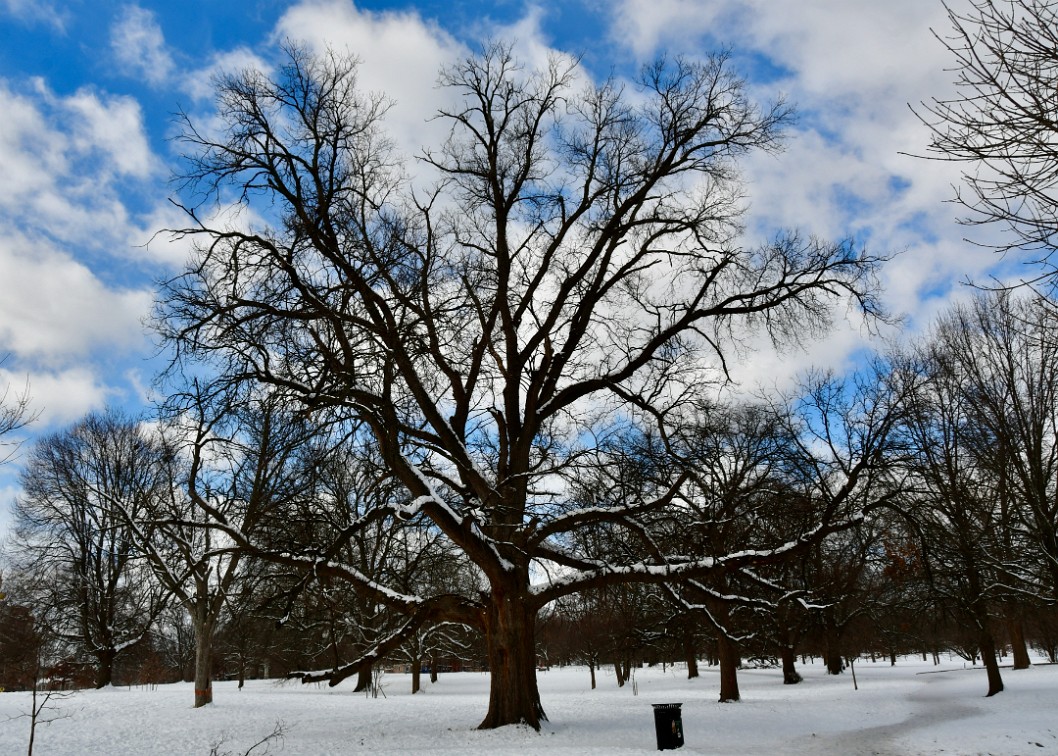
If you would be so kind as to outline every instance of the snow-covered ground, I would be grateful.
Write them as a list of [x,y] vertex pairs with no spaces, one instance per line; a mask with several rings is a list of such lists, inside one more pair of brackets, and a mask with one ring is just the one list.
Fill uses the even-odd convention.
[[[269,754],[316,756],[361,753],[524,755],[644,754],[656,751],[651,703],[681,702],[686,743],[681,754],[1058,754],[1058,666],[1038,665],[1023,671],[1002,670],[1007,691],[988,700],[983,669],[948,660],[939,667],[908,657],[891,668],[887,661],[857,663],[858,691],[849,673],[830,678],[819,665],[802,668],[804,683],[785,687],[777,670],[742,670],[739,677],[742,702],[718,705],[718,671],[703,666],[701,678],[689,682],[682,666],[636,670],[635,685],[617,689],[612,672],[603,672],[593,692],[585,668],[554,669],[539,674],[544,707],[550,719],[540,733],[514,726],[491,732],[474,729],[487,710],[487,676],[479,673],[448,673],[421,694],[410,696],[410,676],[394,674],[383,676],[384,698],[292,682],[252,681],[240,692],[234,683],[216,683],[214,706],[192,710],[192,688],[186,684],[80,692],[52,703],[56,708],[41,717],[61,717],[38,729],[34,753],[70,756],[172,754],[242,754],[281,723],[285,738],[268,742]],[[25,753],[29,729],[29,693],[0,693],[0,755]],[[260,756],[266,744],[251,753]]]

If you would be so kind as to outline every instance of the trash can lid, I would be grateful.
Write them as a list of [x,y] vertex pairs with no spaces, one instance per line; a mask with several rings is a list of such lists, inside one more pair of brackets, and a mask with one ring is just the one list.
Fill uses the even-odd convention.
[[682,702],[680,703],[674,703],[652,704],[653,708],[678,708],[682,706]]

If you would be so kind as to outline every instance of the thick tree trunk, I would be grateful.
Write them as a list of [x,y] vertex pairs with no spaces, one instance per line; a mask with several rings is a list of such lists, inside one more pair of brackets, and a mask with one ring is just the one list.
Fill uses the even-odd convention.
[[213,697],[211,674],[212,670],[212,658],[213,628],[212,623],[196,623],[195,632],[195,665],[194,688],[194,707],[198,708],[212,703]]
[[740,659],[738,650],[734,643],[725,635],[721,634],[718,639],[718,651],[720,671],[720,702],[732,702],[740,700],[737,677],[737,670]]
[[986,629],[980,632],[980,649],[982,660],[987,672],[988,687],[987,698],[1002,691],[1004,687],[999,670],[994,639],[991,633]]
[[95,688],[99,689],[111,685],[113,681],[113,666],[117,651],[109,648],[100,651],[95,654],[97,661]]
[[359,670],[357,678],[357,682],[353,692],[363,692],[370,689],[372,680],[372,665],[366,665]]
[[780,648],[780,654],[782,665],[784,684],[797,684],[802,682],[803,678],[796,669],[795,665],[796,659],[796,655],[794,649],[791,645],[783,644]]
[[1013,616],[1007,619],[1008,631],[1011,645],[1013,661],[1013,669],[1017,670],[1030,668],[1031,664],[1024,633],[1024,625],[1020,618]]
[[618,687],[623,687],[626,681],[623,665],[620,661],[615,661],[614,664],[615,675]]
[[494,586],[492,601],[485,618],[487,654],[490,671],[490,701],[488,713],[478,729],[491,729],[513,724],[525,724],[539,731],[541,721],[547,719],[541,704],[536,676],[535,623],[535,611],[519,596],[505,593]]
[[435,684],[438,680],[438,660],[436,654],[432,654],[430,662],[430,682]]
[[413,695],[419,692],[421,688],[421,660],[417,657],[413,659],[411,664],[412,684],[412,693]]

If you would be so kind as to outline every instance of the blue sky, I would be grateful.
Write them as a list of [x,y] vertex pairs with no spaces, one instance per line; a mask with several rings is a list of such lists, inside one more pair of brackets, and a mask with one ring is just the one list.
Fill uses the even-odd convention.
[[[947,54],[930,32],[948,28],[940,0],[630,0],[372,2],[368,0],[113,2],[106,0],[0,0],[0,326],[0,386],[29,384],[40,417],[33,432],[50,432],[110,403],[136,410],[147,405],[158,359],[144,320],[150,312],[155,281],[177,272],[187,250],[152,235],[166,225],[177,224],[170,176],[179,163],[172,116],[178,109],[208,119],[211,75],[252,65],[268,68],[282,39],[352,50],[362,59],[361,84],[396,100],[388,121],[394,137],[409,154],[433,137],[427,120],[443,97],[434,86],[437,68],[488,37],[515,40],[521,57],[532,63],[554,49],[580,55],[587,76],[625,75],[662,52],[695,56],[726,46],[762,101],[784,92],[800,112],[783,154],[754,156],[743,165],[749,199],[748,242],[788,226],[827,238],[855,237],[879,252],[901,252],[884,274],[889,308],[906,316],[902,334],[919,332],[951,299],[966,295],[961,280],[1010,275],[989,252],[965,243],[948,200],[958,176],[953,166],[905,156],[924,150],[927,136],[907,105],[951,93]],[[813,363],[842,367],[871,346],[859,324],[840,322],[832,335],[800,352],[777,355],[767,350],[737,360],[736,377],[749,385],[761,380],[780,380]],[[0,469],[0,533],[16,490],[17,462]]]

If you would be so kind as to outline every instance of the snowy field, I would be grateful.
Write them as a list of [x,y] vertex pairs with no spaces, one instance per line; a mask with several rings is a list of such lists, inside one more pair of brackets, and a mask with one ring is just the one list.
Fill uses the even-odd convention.
[[[296,756],[362,753],[523,755],[642,754],[656,752],[651,703],[682,702],[686,745],[679,753],[727,754],[1058,754],[1058,666],[1040,665],[1020,672],[1004,669],[1005,693],[986,699],[984,669],[966,669],[960,660],[938,666],[902,658],[894,668],[886,662],[856,664],[858,692],[849,673],[829,678],[820,665],[801,668],[806,682],[796,686],[782,686],[779,670],[742,670],[739,677],[743,701],[735,704],[716,704],[719,683],[716,668],[703,667],[700,679],[688,681],[683,667],[637,669],[634,687],[617,688],[612,672],[602,672],[594,692],[585,668],[554,669],[539,675],[544,707],[550,719],[540,733],[514,726],[495,731],[475,731],[487,708],[487,676],[479,673],[449,673],[411,697],[409,675],[388,674],[383,677],[385,699],[293,682],[252,681],[240,692],[234,683],[216,683],[214,706],[194,711],[190,684],[84,691],[53,703],[58,709],[44,714],[58,719],[38,729],[34,754],[141,756],[148,754],[240,755],[281,723],[286,735],[251,752]],[[29,729],[29,693],[0,693],[0,755],[25,753]]]

